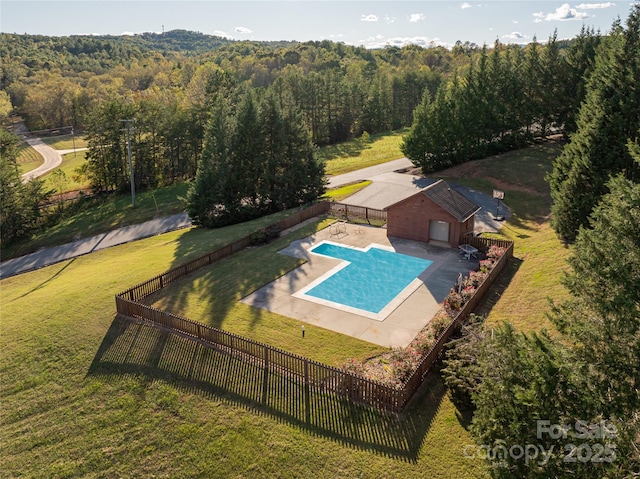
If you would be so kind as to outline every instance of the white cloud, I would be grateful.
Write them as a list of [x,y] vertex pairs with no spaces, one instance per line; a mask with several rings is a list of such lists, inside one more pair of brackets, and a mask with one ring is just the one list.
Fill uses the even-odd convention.
[[377,22],[379,19],[379,17],[373,14],[368,14],[370,15],[362,15],[361,17],[361,21],[368,22]]
[[122,36],[134,36],[135,34],[135,33],[127,31],[121,33]]
[[249,28],[238,26],[239,27],[235,27],[235,32],[243,34],[247,34],[254,33]]
[[222,37],[225,38],[233,38],[225,32],[223,31],[218,30],[214,30],[212,34],[216,36]]
[[384,16],[386,17],[384,19],[387,24],[391,24],[396,22],[397,18],[395,17]]
[[517,24],[520,22],[517,20],[513,20],[512,22],[513,24]]
[[559,21],[580,20],[584,20],[590,16],[585,12],[580,12],[574,8],[571,8],[570,5],[565,3],[556,9],[555,12],[551,13],[545,15],[543,12],[535,13],[533,14],[535,23],[539,23],[543,21]]
[[467,9],[472,8],[472,6],[471,4],[467,2],[463,2],[460,7],[462,8],[460,9]]
[[411,44],[418,45],[427,48],[429,47],[442,46],[450,48],[454,45],[442,42],[439,38],[432,38],[420,36],[410,37],[397,37],[385,38],[381,35],[377,35],[376,37],[370,37],[365,40],[361,40],[359,44],[371,49],[378,49],[390,46],[402,47]]
[[503,35],[502,38],[510,40],[524,40],[528,38],[528,35],[526,35],[520,32],[515,31],[511,33],[506,35]]
[[414,23],[416,23],[420,21],[424,21],[426,18],[426,16],[422,13],[413,13],[415,14],[411,14],[410,13],[409,22]]
[[591,9],[598,9],[609,8],[615,6],[616,4],[612,2],[608,2],[604,3],[583,3],[575,7],[578,9],[586,10]]

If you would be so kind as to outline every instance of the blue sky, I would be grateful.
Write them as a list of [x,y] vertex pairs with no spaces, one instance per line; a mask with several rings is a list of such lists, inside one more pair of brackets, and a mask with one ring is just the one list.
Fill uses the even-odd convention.
[[491,44],[498,38],[503,42],[528,43],[535,36],[544,43],[556,28],[559,38],[572,38],[586,25],[607,32],[616,18],[626,19],[632,3],[628,1],[579,1],[571,3],[544,0],[478,1],[439,0],[417,1],[356,1],[304,0],[218,1],[206,0],[140,1],[94,0],[74,1],[0,0],[0,31],[7,33],[28,33],[60,36],[78,34],[107,34],[116,35],[182,29],[220,35],[235,39],[264,40],[332,40],[371,48],[412,43],[423,45],[436,44],[453,45],[457,40]]

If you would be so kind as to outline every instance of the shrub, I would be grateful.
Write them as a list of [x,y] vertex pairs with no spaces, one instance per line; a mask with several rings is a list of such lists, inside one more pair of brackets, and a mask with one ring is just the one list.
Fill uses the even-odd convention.
[[482,284],[488,275],[488,273],[487,273],[480,270],[476,271],[472,271],[467,279],[463,284],[463,287],[469,286],[478,287]]
[[488,249],[487,253],[486,254],[487,258],[490,258],[496,260],[503,256],[506,252],[506,248],[495,245],[491,245]]
[[435,338],[439,338],[449,325],[453,319],[443,310],[442,310],[436,314],[436,315],[429,324],[431,330]]
[[479,261],[479,270],[484,273],[487,274],[492,270],[495,265],[495,261],[492,259],[488,259],[484,260]]
[[[419,332],[409,346],[424,355],[428,353],[431,349],[435,343],[435,338],[438,337],[433,329],[433,328],[428,327]],[[433,321],[429,324],[433,323]]]
[[352,374],[357,375],[365,376],[365,367],[363,363],[356,359],[349,358],[342,367],[344,371]]
[[255,246],[256,245],[266,244],[274,239],[278,238],[280,233],[280,229],[272,225],[272,226],[258,230],[251,234],[249,238],[250,244]]
[[470,298],[475,294],[476,290],[477,289],[473,286],[469,285],[464,287],[461,291],[460,295],[462,299],[463,303],[463,304],[469,301]]
[[422,359],[423,355],[418,351],[411,347],[407,347],[405,348],[395,348],[393,349],[390,357],[392,368],[393,379],[401,384],[405,382],[416,369]]
[[444,303],[445,308],[451,311],[456,311],[460,310],[464,302],[462,296],[453,289],[451,289],[447,297],[445,298]]

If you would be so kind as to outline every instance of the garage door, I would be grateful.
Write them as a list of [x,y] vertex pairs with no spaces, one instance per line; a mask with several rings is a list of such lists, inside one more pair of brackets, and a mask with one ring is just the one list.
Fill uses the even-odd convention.
[[444,221],[430,220],[430,240],[440,241],[445,242],[449,242],[449,233],[450,225],[448,222]]

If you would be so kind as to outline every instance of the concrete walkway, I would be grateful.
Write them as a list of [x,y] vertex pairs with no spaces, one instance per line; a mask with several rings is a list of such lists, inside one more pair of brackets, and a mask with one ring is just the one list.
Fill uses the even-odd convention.
[[44,249],[40,251],[0,263],[0,279],[41,268],[49,265],[113,246],[191,226],[191,220],[185,212],[175,215],[156,219],[139,224],[120,228],[106,233],[79,240],[63,245]]
[[[387,347],[408,345],[418,332],[423,329],[441,307],[442,303],[460,273],[464,275],[478,266],[477,260],[465,260],[454,250],[397,238],[388,238],[384,229],[347,223],[345,233],[339,236],[331,235],[331,228],[326,228],[305,239],[294,241],[279,253],[305,259],[306,263],[287,273],[242,299],[243,303],[273,312],[311,324]],[[399,300],[389,304],[391,310],[384,318],[372,319],[335,303],[331,306],[301,298],[296,292],[326,275],[343,261],[309,253],[309,249],[321,242],[326,240],[360,248],[376,244],[389,247],[400,253],[429,260],[433,262],[400,296]]]

